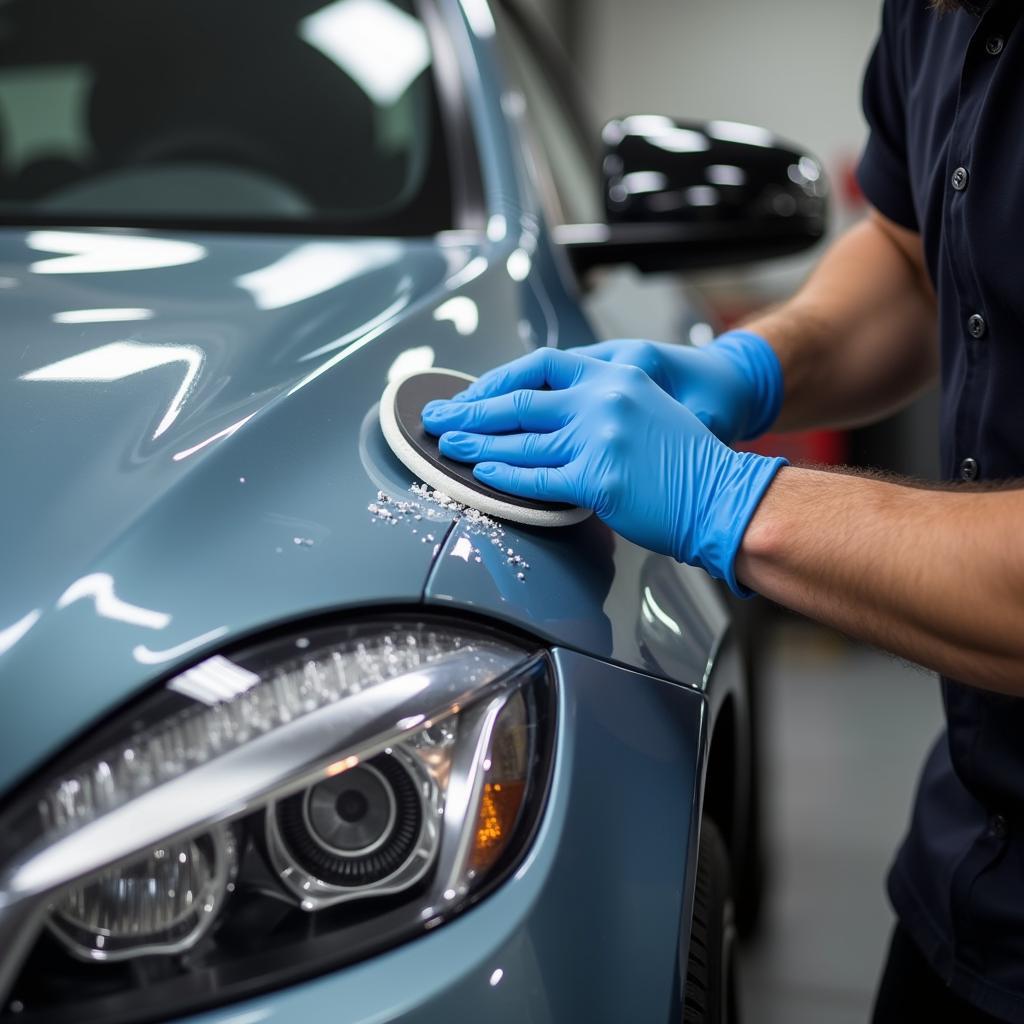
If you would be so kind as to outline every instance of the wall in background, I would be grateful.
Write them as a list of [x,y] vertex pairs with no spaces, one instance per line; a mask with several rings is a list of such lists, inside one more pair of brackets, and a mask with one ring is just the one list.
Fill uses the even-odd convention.
[[880,22],[879,0],[633,0],[586,0],[576,5],[574,21],[579,37],[574,50],[595,110],[603,118],[629,112],[665,113],[688,117],[733,119],[763,125],[809,148],[830,164],[838,154],[856,154],[865,135],[860,109],[860,79]]

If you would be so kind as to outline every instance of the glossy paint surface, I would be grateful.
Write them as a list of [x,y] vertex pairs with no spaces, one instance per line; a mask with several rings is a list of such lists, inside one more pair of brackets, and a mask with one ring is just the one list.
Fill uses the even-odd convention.
[[621,538],[594,517],[574,527],[543,529],[504,524],[499,544],[494,542],[490,532],[462,519],[449,534],[441,551],[426,592],[426,601],[443,607],[462,608],[501,619],[546,638],[698,689],[705,685],[715,651],[728,624],[728,615],[719,595],[702,572],[647,551]]
[[406,1024],[523,1024],[563,1024],[568,1021],[666,1021],[679,1016],[675,976],[688,854],[694,841],[703,723],[703,699],[700,694],[561,650],[555,655],[561,681],[558,754],[545,818],[532,852],[512,879],[476,907],[424,937],[332,975],[256,999],[188,1019],[193,1024],[288,1024],[300,1020],[343,1020],[350,1024],[367,1024],[400,1019]]
[[[173,238],[147,233],[63,232],[60,239],[12,230],[0,232],[6,344],[0,350],[0,432],[6,497],[0,512],[0,749],[0,788],[146,684],[217,645],[276,623],[332,609],[417,602],[447,522],[416,532],[383,524],[366,510],[380,489],[404,494],[412,479],[386,449],[375,422],[375,404],[391,372],[434,363],[477,373],[524,350],[552,328],[533,281],[514,282],[505,270],[508,245],[377,240],[323,241],[215,236]],[[47,701],[27,700],[25,686],[46,679]],[[58,243],[75,257],[37,248]]]

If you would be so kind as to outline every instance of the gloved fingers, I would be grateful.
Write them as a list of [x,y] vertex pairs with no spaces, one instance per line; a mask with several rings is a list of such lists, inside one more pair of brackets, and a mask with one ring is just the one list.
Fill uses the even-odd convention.
[[624,344],[630,344],[619,339],[615,339],[579,346],[574,346],[564,350],[572,354],[598,359],[608,362],[615,361],[615,356],[622,348]]
[[575,480],[571,467],[555,467],[525,468],[498,462],[483,462],[474,467],[474,475],[487,485],[520,497],[544,501],[572,504],[577,504]]
[[474,433],[547,432],[559,429],[571,418],[575,402],[566,391],[547,391],[520,390],[490,398],[463,402],[452,401],[429,403],[423,410],[423,425],[429,433],[439,435],[452,430]]
[[568,352],[552,348],[541,348],[487,372],[452,399],[460,401],[472,401],[505,394],[522,389],[537,389],[547,386],[557,390],[569,387],[578,379],[581,365],[579,357]]
[[570,460],[568,443],[564,430],[550,433],[524,433],[495,435],[466,433],[458,431],[452,431],[442,435],[439,448],[443,455],[456,460],[466,462],[498,462],[524,467],[549,467],[563,465]]
[[637,339],[617,339],[569,350],[581,356],[588,357],[615,364],[634,366],[642,370],[665,390],[669,392],[668,381],[668,359],[662,347],[655,343]]

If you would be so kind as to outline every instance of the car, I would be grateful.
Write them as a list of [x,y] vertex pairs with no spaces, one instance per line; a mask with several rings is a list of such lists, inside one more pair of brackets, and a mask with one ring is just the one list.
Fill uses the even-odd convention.
[[[149,0],[10,0],[0,8],[0,469],[0,1021],[26,1024],[188,1022],[734,1021],[735,891],[753,847],[751,729],[743,641],[719,586],[699,571],[630,544],[596,519],[551,531],[492,520],[413,480],[382,440],[376,402],[390,378],[434,365],[475,375],[538,346],[587,344],[601,336],[593,315],[608,287],[642,287],[614,267],[671,272],[798,251],[823,236],[825,177],[814,158],[752,126],[635,114],[591,133],[560,60],[515,5],[478,0]],[[690,308],[688,333],[714,333]]]

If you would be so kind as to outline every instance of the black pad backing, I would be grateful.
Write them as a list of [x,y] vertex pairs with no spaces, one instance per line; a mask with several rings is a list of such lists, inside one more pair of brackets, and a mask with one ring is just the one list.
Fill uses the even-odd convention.
[[456,479],[465,486],[485,496],[521,507],[546,511],[564,511],[575,507],[569,504],[545,502],[520,497],[488,486],[473,476],[473,464],[459,462],[446,458],[439,451],[438,438],[424,431],[421,418],[423,408],[429,401],[449,399],[470,385],[464,378],[443,372],[427,371],[409,377],[399,385],[395,397],[395,415],[401,434],[420,454],[445,475]]

